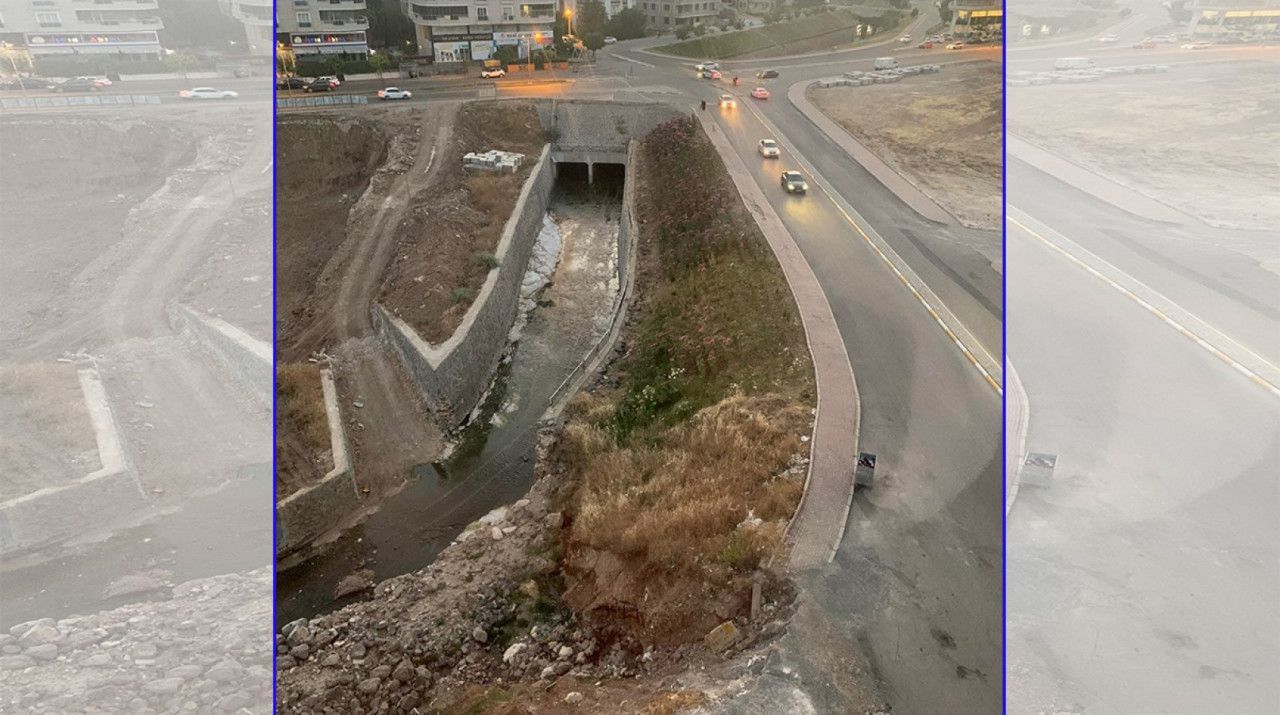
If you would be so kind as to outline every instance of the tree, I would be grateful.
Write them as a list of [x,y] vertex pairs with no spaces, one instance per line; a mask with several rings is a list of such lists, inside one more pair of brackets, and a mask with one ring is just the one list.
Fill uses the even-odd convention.
[[685,40],[690,36],[691,32],[690,27],[686,25],[682,25],[675,29],[675,34],[678,40]]
[[571,53],[572,47],[563,40],[568,34],[568,22],[566,17],[562,14],[557,14],[553,24],[553,42],[558,51],[566,55]]
[[383,76],[384,71],[391,66],[390,59],[383,53],[378,52],[370,53],[369,62],[378,75],[379,81],[385,84]]
[[706,35],[707,31],[706,26],[700,23],[693,27],[693,32],[696,36],[701,37]]
[[603,4],[600,0],[587,0],[579,5],[576,17],[577,32],[583,43],[593,54],[604,46],[605,27],[608,20],[607,13]]
[[638,6],[622,10],[613,16],[605,25],[605,33],[620,40],[635,39],[645,37],[647,20],[643,11]]
[[505,66],[517,63],[518,59],[519,51],[516,45],[499,45],[491,56],[500,62]]
[[953,13],[951,8],[952,0],[938,0],[937,7],[939,12],[940,20],[944,23],[951,23]]

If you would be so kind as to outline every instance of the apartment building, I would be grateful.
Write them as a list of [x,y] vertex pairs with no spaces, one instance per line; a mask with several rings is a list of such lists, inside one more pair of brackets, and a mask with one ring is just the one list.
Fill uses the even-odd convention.
[[368,55],[366,32],[369,27],[366,0],[276,0],[275,12],[277,51],[281,55],[291,54],[296,61],[323,59],[323,56],[337,56],[347,59],[365,59]]
[[110,56],[117,59],[158,59],[163,52],[157,32],[164,28],[157,12],[157,0],[0,0],[0,40],[15,51],[26,51],[35,61],[42,57],[67,56]]
[[636,5],[646,14],[649,30],[664,31],[672,31],[679,27],[713,22],[719,14],[721,3],[717,0],[698,0],[690,2],[667,0],[639,0]]
[[1199,37],[1214,37],[1228,35],[1280,35],[1280,0],[1195,0],[1191,7],[1191,19],[1189,32]]
[[241,22],[244,27],[246,38],[252,54],[260,56],[271,51],[275,40],[275,20],[272,0],[218,0],[223,13]]
[[997,38],[1003,35],[1003,0],[957,0],[952,6],[953,15],[951,26],[952,34],[962,37],[975,36]]
[[420,54],[431,56],[440,63],[489,59],[499,46],[515,46],[519,57],[528,57],[530,50],[554,43],[553,27],[557,12],[562,12],[555,2],[517,2],[513,0],[405,0],[406,11],[414,24]]

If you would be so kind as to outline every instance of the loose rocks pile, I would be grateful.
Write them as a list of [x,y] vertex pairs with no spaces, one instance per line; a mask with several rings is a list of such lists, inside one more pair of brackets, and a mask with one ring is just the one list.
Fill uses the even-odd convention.
[[151,713],[271,713],[270,626],[272,611],[271,570],[260,570],[196,580],[175,586],[171,600],[133,604],[101,613],[58,620],[46,618],[19,624],[0,636],[0,712],[43,713],[102,712],[144,715]]

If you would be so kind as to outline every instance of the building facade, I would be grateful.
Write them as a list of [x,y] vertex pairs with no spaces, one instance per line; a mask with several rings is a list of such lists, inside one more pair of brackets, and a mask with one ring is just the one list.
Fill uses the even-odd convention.
[[433,57],[436,63],[462,62],[489,59],[500,46],[514,46],[520,58],[528,57],[530,50],[551,45],[554,41],[553,28],[557,13],[562,11],[555,2],[517,2],[512,0],[406,0],[406,10],[414,25],[420,54]]
[[272,0],[219,0],[223,13],[241,22],[245,30],[246,39],[250,48],[250,53],[256,56],[260,56],[271,51],[275,43],[275,20]]
[[158,59],[163,52],[158,35],[163,26],[157,11],[157,0],[0,0],[0,39],[10,51],[27,53],[34,61],[46,57],[73,57],[80,56],[126,60]]
[[275,9],[277,54],[291,56],[295,62],[316,61],[335,56],[345,59],[365,59],[368,55],[366,31],[369,27],[366,0],[277,0]]
[[646,15],[649,29],[657,31],[672,31],[683,26],[691,26],[704,23],[712,23],[718,16],[721,3],[717,0],[701,0],[691,1],[669,0],[640,0],[636,4]]
[[1195,0],[1191,9],[1190,33],[1202,37],[1214,37],[1234,34],[1275,36],[1280,33],[1280,0]]
[[979,37],[995,40],[1003,37],[1003,0],[957,0],[952,5],[951,33],[959,37]]

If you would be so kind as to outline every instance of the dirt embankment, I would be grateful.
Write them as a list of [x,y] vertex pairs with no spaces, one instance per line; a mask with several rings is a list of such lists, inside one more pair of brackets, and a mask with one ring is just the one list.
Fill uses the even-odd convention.
[[1280,224],[1280,202],[1259,200],[1266,188],[1280,186],[1280,166],[1275,148],[1280,144],[1280,86],[1275,82],[1280,63],[1262,61],[1182,63],[1165,73],[1110,76],[1095,83],[1012,88],[1008,104],[1010,132],[1100,174],[1210,222],[1239,228],[1270,229]]
[[60,486],[85,476],[100,467],[93,429],[79,384],[75,366],[59,363],[38,363],[22,365],[0,365],[0,426],[0,463],[5,464],[6,478],[0,481],[0,502],[48,487]]
[[[434,160],[440,163],[433,187],[405,218],[395,250],[396,257],[379,294],[379,302],[416,328],[428,342],[439,343],[448,338],[459,324],[492,267],[492,257],[521,189],[547,140],[533,105],[489,102],[467,104],[458,111],[451,143]],[[492,149],[523,153],[527,160],[517,173],[467,173],[462,168],[462,156],[469,152],[482,152]]]
[[811,101],[849,133],[960,220],[971,226],[995,230],[1001,226],[1003,161],[1002,130],[1003,75],[1001,62],[977,62],[945,66],[940,73],[910,76],[897,83],[852,87],[813,88],[807,92]]
[[[814,400],[812,368],[799,318],[780,271],[706,138],[696,124],[682,118],[646,138],[636,175],[641,226],[637,305],[624,334],[625,352],[589,394],[574,401],[562,430],[548,430],[539,441],[536,483],[525,498],[474,523],[429,568],[382,582],[369,599],[315,619],[288,624],[278,636],[280,713],[304,713],[322,709],[369,710],[484,713],[671,712],[706,701],[705,689],[742,673],[724,660],[782,632],[791,588],[762,566],[776,550],[802,491]],[[752,575],[759,573],[764,601],[760,621],[748,623]]]

